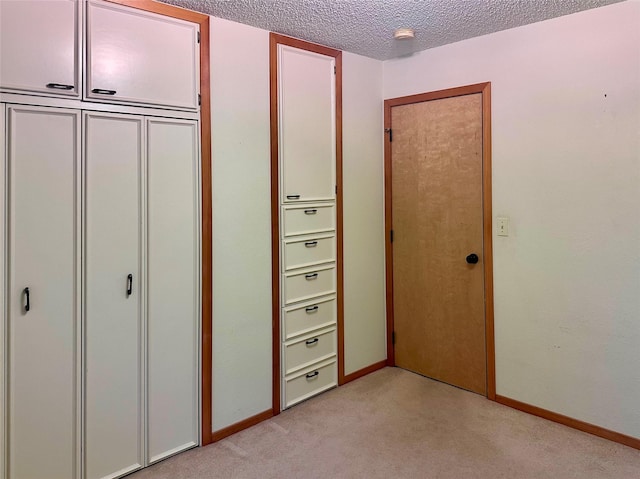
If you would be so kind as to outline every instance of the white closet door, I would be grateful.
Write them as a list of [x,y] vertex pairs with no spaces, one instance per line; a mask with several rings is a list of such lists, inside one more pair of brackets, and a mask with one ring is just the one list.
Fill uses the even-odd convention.
[[143,451],[143,360],[141,347],[143,338],[141,275],[141,182],[143,123],[142,117],[88,113],[84,116],[86,163],[85,249],[86,265],[85,302],[86,347],[86,479],[120,476],[139,468],[144,464]]
[[7,89],[24,90],[54,93],[75,96],[79,94],[77,68],[78,50],[78,3],[73,0],[51,0],[47,1],[25,0],[0,0],[0,87]]
[[335,58],[283,45],[279,45],[279,68],[278,72],[279,84],[279,145],[282,181],[281,188],[283,202],[292,201],[333,200],[335,196],[336,139],[335,132]]
[[87,98],[104,99],[110,101],[138,102],[194,109],[198,107],[199,62],[198,25],[180,20],[106,2],[91,1],[88,6],[88,33]]
[[198,123],[193,121],[150,119],[147,124],[148,138],[148,348],[149,453],[150,463],[198,444],[198,372],[199,264]]
[[9,189],[8,250],[8,327],[9,341],[8,364],[8,478],[51,479],[79,477],[76,465],[78,361],[77,353],[78,315],[78,265],[79,261],[77,181],[79,173],[79,149],[80,117],[78,112],[67,110],[21,107],[8,107],[9,146],[8,153]]
[[6,107],[4,103],[0,103],[0,249],[2,253],[0,257],[0,354],[1,361],[0,370],[0,478],[4,479],[5,467],[5,409],[6,401],[5,396],[6,392],[5,385],[6,368],[5,353],[6,349],[5,338],[5,309],[7,302],[5,285],[6,271],[5,267],[6,245],[5,241],[6,221],[5,209],[6,179],[5,149],[6,141],[5,119]]

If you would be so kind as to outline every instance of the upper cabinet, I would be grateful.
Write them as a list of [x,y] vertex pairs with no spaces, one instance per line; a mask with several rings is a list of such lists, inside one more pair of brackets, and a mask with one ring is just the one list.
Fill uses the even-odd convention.
[[199,32],[197,24],[187,22],[103,1],[89,1],[87,8],[87,65],[85,98],[95,101],[157,105],[186,109],[198,109],[199,61]]
[[127,104],[186,110],[197,110],[199,103],[199,25],[131,7],[100,0],[0,0],[0,89],[4,92],[81,98],[93,102]]
[[0,0],[0,88],[6,91],[19,92],[54,93],[69,96],[78,96],[80,91],[79,58],[79,4],[73,0],[28,1]]
[[336,121],[335,58],[284,45],[278,45],[279,150],[281,165],[281,191],[283,202],[334,200],[336,180],[335,174],[336,156]]

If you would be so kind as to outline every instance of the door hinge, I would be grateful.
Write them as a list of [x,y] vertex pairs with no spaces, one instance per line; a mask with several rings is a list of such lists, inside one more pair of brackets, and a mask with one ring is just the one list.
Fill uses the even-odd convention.
[[392,142],[392,129],[390,128],[385,128],[384,132],[389,133],[389,141]]
[[393,331],[392,334],[392,344],[395,344],[396,342],[396,338],[395,331]]
[[198,104],[200,107],[201,103],[201,94],[198,94]]
[[338,192],[338,187],[339,186],[335,185],[335,193],[337,196]]
[[337,74],[337,69],[335,65],[334,68],[334,75]]
[[390,230],[390,242],[393,243],[394,239],[394,231],[392,230]]
[[199,31],[197,33],[197,43],[200,43],[201,39],[201,35]]

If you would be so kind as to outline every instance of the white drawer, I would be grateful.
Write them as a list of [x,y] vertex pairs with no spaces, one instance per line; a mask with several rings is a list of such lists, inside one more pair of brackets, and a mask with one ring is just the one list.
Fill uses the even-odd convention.
[[318,264],[333,262],[336,256],[335,247],[336,243],[334,235],[326,235],[324,236],[305,237],[305,239],[285,240],[283,243],[283,258],[285,271]]
[[336,277],[334,265],[330,265],[313,269],[309,269],[292,273],[285,273],[284,278],[284,303],[288,304],[309,299],[316,297],[336,293]]
[[335,208],[334,204],[312,204],[302,206],[298,205],[292,206],[285,206],[283,209],[283,233],[285,237],[296,235],[315,233],[335,230]]
[[337,366],[334,358],[331,360],[319,363],[303,371],[299,374],[285,379],[285,407],[289,407],[308,398],[337,385]]
[[299,335],[307,333],[313,330],[332,325],[336,323],[337,314],[335,297],[330,297],[283,309],[284,339],[287,340]]
[[299,340],[295,340],[285,344],[284,348],[285,368],[285,374],[288,375],[320,361],[328,359],[336,355],[337,346],[336,331],[335,327],[328,330],[322,330],[314,334],[306,336]]

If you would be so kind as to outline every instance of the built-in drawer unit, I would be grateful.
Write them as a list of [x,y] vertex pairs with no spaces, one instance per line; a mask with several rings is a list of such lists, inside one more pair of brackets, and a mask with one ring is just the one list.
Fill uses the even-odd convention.
[[285,271],[289,271],[298,268],[320,264],[334,262],[336,258],[335,245],[335,235],[325,235],[321,236],[317,236],[284,240],[283,247],[284,252],[283,257]]
[[289,407],[312,396],[337,385],[337,370],[335,358],[317,364],[300,372],[285,378],[285,407]]
[[331,231],[335,230],[335,208],[334,204],[321,204],[294,205],[283,207],[283,236],[287,237],[291,236]]
[[309,335],[285,343],[284,347],[285,369],[285,374],[288,375],[293,373],[298,370],[302,369],[320,361],[328,359],[335,356],[337,347],[336,338],[336,330],[334,326],[333,328],[319,331]]
[[310,299],[315,297],[332,294],[336,292],[336,281],[335,266],[331,265],[315,268],[308,268],[304,270],[284,274],[284,302],[288,305],[296,302]]
[[304,303],[289,307],[283,308],[283,316],[284,332],[283,339],[287,340],[323,327],[327,327],[336,323],[336,301],[335,296]]

